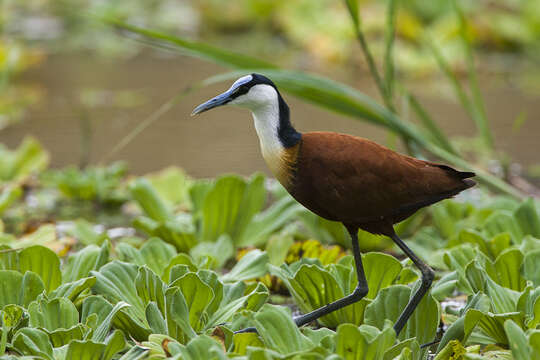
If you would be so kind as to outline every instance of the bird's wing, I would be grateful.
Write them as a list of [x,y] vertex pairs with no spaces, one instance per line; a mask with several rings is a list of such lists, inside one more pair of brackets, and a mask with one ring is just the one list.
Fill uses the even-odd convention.
[[462,173],[443,165],[428,162],[402,155],[366,139],[341,134],[321,132],[303,134],[301,146],[297,161],[296,184],[293,195],[308,208],[324,217],[344,222],[389,217],[396,218],[407,210],[411,214],[419,208],[453,195],[469,186],[461,179],[475,175],[471,173]]

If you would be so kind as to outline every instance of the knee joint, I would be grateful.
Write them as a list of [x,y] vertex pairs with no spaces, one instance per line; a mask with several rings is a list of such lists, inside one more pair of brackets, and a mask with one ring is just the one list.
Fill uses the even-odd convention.
[[352,294],[354,297],[360,299],[366,296],[367,295],[369,290],[367,286],[362,286],[358,285],[354,290]]
[[435,272],[429,267],[425,268],[427,269],[422,270],[422,284],[426,286],[430,286],[432,283],[435,277]]

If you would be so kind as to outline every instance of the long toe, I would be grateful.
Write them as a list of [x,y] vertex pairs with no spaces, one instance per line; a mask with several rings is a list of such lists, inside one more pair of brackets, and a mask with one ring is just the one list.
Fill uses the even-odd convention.
[[234,332],[235,334],[242,333],[257,333],[257,331],[255,327],[248,327],[250,328],[245,328]]

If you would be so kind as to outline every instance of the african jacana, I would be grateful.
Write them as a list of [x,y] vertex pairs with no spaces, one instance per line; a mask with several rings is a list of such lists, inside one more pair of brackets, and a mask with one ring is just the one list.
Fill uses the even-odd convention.
[[[407,218],[421,208],[453,196],[476,184],[471,178],[475,173],[458,171],[446,165],[420,160],[400,154],[366,139],[338,133],[324,132],[299,133],[291,124],[288,106],[271,80],[259,74],[251,74],[238,79],[227,91],[196,107],[192,116],[225,104],[237,105],[251,110],[264,159],[272,172],[278,180],[297,201],[317,215],[330,220],[342,222],[350,234],[358,281],[356,288],[350,295],[294,319],[297,325],[301,326],[329,313],[358,301],[369,292],[361,259],[357,235],[359,228],[374,234],[382,234],[391,238],[413,262],[421,273],[421,285],[409,302],[394,325],[395,333],[399,334],[410,316],[432,284],[434,273],[432,269],[415,255],[395,233],[393,225]],[[251,328],[241,331],[255,331]]]

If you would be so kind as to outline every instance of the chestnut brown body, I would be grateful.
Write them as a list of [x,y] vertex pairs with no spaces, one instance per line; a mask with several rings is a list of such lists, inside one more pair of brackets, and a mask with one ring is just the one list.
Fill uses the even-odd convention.
[[330,220],[340,221],[352,227],[356,226],[372,233],[383,234],[391,236],[393,232],[392,225],[405,219],[421,208],[444,199],[451,197],[475,184],[475,182],[467,178],[474,176],[473,173],[457,171],[447,166],[417,159],[400,154],[369,140],[344,134],[325,132],[302,133],[302,139],[295,147],[285,150],[293,157],[289,181],[284,185],[294,198],[307,208],[320,216]]
[[[388,235],[411,260],[419,270],[421,275],[420,284],[393,325],[397,337],[431,285],[435,275],[433,270],[417,256],[394,232],[393,225],[405,219],[421,208],[453,196],[475,184],[470,178],[474,173],[457,171],[445,165],[424,161],[400,154],[366,139],[343,134],[324,132],[298,133],[291,124],[288,106],[271,80],[261,74],[251,74],[240,78],[225,92],[196,107],[192,114],[197,114],[222,105],[231,104],[246,107],[252,111],[256,131],[259,138],[262,154],[271,171],[295,199],[311,211],[326,219],[342,222],[351,236],[351,246],[358,283],[350,294],[303,315],[294,318],[296,325],[302,326],[330,313],[361,300],[369,291],[361,256],[358,237],[358,228],[372,233]],[[238,332],[256,331],[255,327],[238,330]]]

